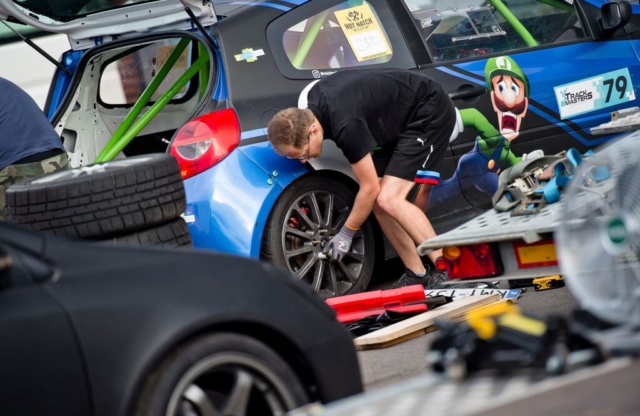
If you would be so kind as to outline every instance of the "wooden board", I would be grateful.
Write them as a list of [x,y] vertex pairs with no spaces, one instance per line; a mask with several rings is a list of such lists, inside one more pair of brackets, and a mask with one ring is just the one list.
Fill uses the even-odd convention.
[[469,296],[464,298],[439,307],[431,311],[428,311],[387,327],[354,339],[356,349],[361,350],[383,348],[403,342],[417,337],[423,335],[436,329],[434,325],[435,319],[445,319],[452,322],[461,322],[464,318],[465,313],[479,307],[500,301],[500,296],[497,294],[483,296],[479,295]]

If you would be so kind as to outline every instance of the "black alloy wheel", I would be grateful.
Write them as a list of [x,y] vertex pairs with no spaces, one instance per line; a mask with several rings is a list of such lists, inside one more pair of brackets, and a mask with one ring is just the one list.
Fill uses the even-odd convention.
[[313,177],[292,185],[284,192],[273,211],[263,241],[262,255],[287,270],[295,277],[308,283],[316,293],[325,298],[359,292],[365,290],[372,274],[374,258],[373,230],[368,222],[355,233],[350,250],[339,263],[322,255],[323,250],[340,230],[344,224],[354,200],[354,193],[343,184],[333,179]]
[[137,416],[249,416],[253,415],[280,416],[308,402],[308,397],[304,387],[291,367],[272,349],[260,341],[244,335],[229,333],[221,333],[201,337],[180,348],[159,367],[149,378],[135,414]]

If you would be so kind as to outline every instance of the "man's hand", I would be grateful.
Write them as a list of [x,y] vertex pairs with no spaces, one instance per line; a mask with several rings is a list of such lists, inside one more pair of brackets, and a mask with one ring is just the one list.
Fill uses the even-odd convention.
[[345,255],[349,252],[352,242],[353,237],[357,231],[351,229],[345,225],[341,229],[339,233],[331,239],[329,243],[329,247],[333,247],[332,254],[332,259],[339,262],[343,259]]

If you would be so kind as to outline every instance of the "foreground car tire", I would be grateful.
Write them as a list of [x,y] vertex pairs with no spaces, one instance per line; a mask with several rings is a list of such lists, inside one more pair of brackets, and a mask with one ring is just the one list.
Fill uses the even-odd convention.
[[266,225],[262,243],[261,258],[283,268],[297,278],[308,282],[315,292],[325,298],[360,292],[365,290],[371,278],[375,259],[375,246],[373,230],[368,220],[356,233],[349,253],[338,263],[322,259],[318,256],[322,251],[322,241],[327,242],[341,229],[352,206],[355,198],[355,193],[344,184],[334,178],[315,176],[310,176],[292,184],[283,192],[273,209]]
[[281,357],[265,344],[247,336],[230,333],[221,333],[197,338],[177,350],[161,364],[148,379],[137,406],[135,416],[161,416],[220,415],[233,416],[256,415],[281,415],[308,402],[308,397],[302,384],[293,371]]
[[102,238],[128,234],[134,231],[156,226],[178,218],[186,207],[185,191],[178,164],[173,156],[166,154],[151,154],[52,173],[43,177],[9,187],[6,192],[7,208],[7,219],[10,223],[25,225],[37,231],[43,231],[70,238]]

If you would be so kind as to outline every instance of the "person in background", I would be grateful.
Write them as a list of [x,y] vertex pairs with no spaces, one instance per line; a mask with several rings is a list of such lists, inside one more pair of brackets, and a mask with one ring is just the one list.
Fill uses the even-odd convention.
[[[430,271],[417,253],[416,245],[434,237],[435,233],[425,213],[406,198],[415,184],[421,184],[426,193],[439,182],[441,165],[450,140],[458,134],[459,129],[456,110],[448,95],[437,82],[417,72],[399,69],[343,70],[321,80],[311,88],[308,94],[308,109],[290,108],[278,112],[268,124],[267,134],[275,153],[304,162],[321,156],[324,139],[333,140],[347,158],[360,185],[353,207],[342,228],[329,242],[333,249],[332,260],[340,261],[349,253],[353,237],[372,211],[386,236],[405,265],[405,273],[393,286],[397,287],[418,284],[431,288],[446,281],[446,274],[441,270]],[[438,267],[442,249],[429,254],[431,261]]]
[[0,220],[6,220],[6,204],[5,193],[7,188],[13,184],[42,176],[63,169],[69,169],[68,159],[60,137],[56,132],[36,103],[28,94],[16,85],[4,78],[0,78]]

